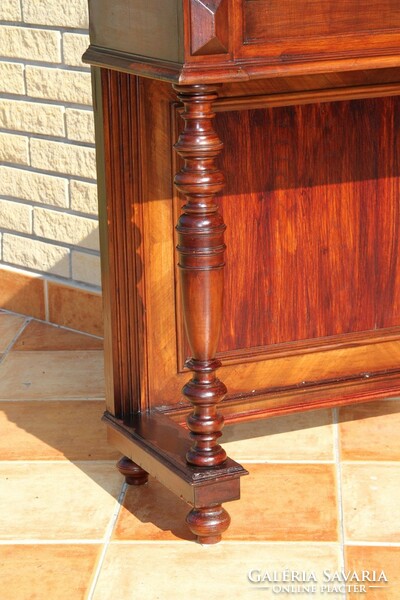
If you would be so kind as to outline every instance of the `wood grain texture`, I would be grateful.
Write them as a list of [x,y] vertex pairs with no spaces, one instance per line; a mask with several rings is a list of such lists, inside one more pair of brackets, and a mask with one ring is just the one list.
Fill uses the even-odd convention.
[[193,373],[192,379],[183,387],[183,393],[193,406],[193,411],[187,422],[194,445],[186,456],[189,463],[204,467],[221,464],[226,458],[226,453],[217,442],[223,425],[223,420],[217,411],[217,404],[226,394],[226,387],[215,375],[220,363],[215,357],[220,333],[223,297],[224,237],[225,226],[214,197],[224,188],[224,176],[214,162],[224,146],[214,130],[212,122],[215,116],[213,107],[217,97],[216,86],[193,86],[174,86],[179,100],[183,105],[182,117],[185,125],[174,147],[183,161],[182,167],[173,180],[177,188],[184,196],[185,202],[177,225],[179,264],[184,322],[191,353],[187,366]]
[[[249,120],[250,111],[224,112],[225,98],[221,102],[223,113],[218,113],[215,122],[227,146],[219,161],[229,174],[227,192],[220,203],[228,220],[228,276],[224,284],[228,287],[220,356],[224,359],[220,377],[229,384],[228,398],[254,398],[252,391],[292,389],[303,382],[314,382],[315,386],[335,379],[361,377],[363,372],[380,373],[388,369],[395,369],[398,359],[398,333],[395,301],[379,297],[379,286],[394,285],[392,292],[394,300],[398,283],[384,283],[389,272],[384,261],[391,255],[392,267],[395,270],[396,248],[388,249],[385,241],[392,233],[396,245],[396,206],[393,195],[397,193],[397,178],[390,177],[385,181],[386,174],[395,174],[397,138],[394,136],[398,119],[397,99],[358,101],[355,103],[337,103],[334,111],[329,103],[326,107],[330,119],[325,120],[321,107],[303,107],[302,120],[296,118],[300,107],[254,111],[260,119]],[[185,349],[180,341],[178,347],[180,359],[177,356],[177,317],[180,322],[179,290],[175,293],[174,227],[181,202],[176,197],[173,211],[172,175],[175,170],[172,145],[177,138],[178,125],[170,118],[175,115],[174,98],[176,97],[168,84],[149,79],[138,79],[134,112],[131,104],[121,103],[121,125],[131,118],[139,136],[137,155],[130,168],[127,189],[120,188],[129,202],[133,201],[134,214],[131,216],[138,246],[134,255],[126,251],[116,260],[117,267],[120,260],[137,260],[138,285],[124,283],[126,268],[122,262],[122,285],[128,286],[129,304],[120,303],[122,289],[109,287],[105,271],[104,301],[110,306],[108,294],[118,302],[106,310],[106,327],[134,319],[133,307],[128,310],[126,306],[137,304],[141,316],[140,326],[146,329],[138,350],[141,365],[132,369],[133,361],[129,365],[112,367],[112,345],[116,344],[118,353],[122,342],[116,342],[119,334],[109,333],[105,339],[113,341],[106,352],[107,364],[111,364],[107,380],[111,389],[106,393],[110,404],[113,397],[125,405],[125,415],[138,406],[174,406],[185,401],[181,389],[188,377],[187,372],[181,372],[185,358],[191,355],[187,347]],[[287,228],[290,235],[304,231],[313,237],[315,227],[319,243],[323,234],[331,241],[338,226],[341,238],[353,227],[352,239],[346,242],[355,245],[354,234],[361,235],[358,213],[368,223],[364,208],[373,208],[371,224],[367,227],[368,241],[377,245],[377,256],[354,254],[358,262],[351,267],[364,269],[364,281],[369,262],[376,271],[378,257],[381,265],[374,291],[368,289],[366,294],[367,310],[363,307],[358,317],[352,303],[346,303],[355,293],[361,301],[360,288],[358,292],[346,273],[341,283],[344,295],[333,302],[344,302],[344,310],[331,322],[329,317],[329,303],[323,303],[321,317],[316,317],[317,335],[330,335],[306,339],[302,335],[310,335],[310,330],[304,332],[307,322],[294,323],[294,337],[284,337],[285,317],[280,316],[271,329],[265,313],[258,317],[252,304],[254,296],[260,307],[264,302],[282,315],[284,306],[296,320],[305,310],[287,301],[287,293],[296,294],[296,302],[304,301],[308,277],[302,277],[301,269],[292,281],[291,266],[304,254],[306,263],[314,269],[314,264],[306,251],[307,240],[301,238],[297,255],[287,251],[279,240]],[[301,191],[302,210],[310,211],[304,223],[296,212],[287,214],[286,207],[296,203],[297,188],[279,189],[278,183],[270,173],[263,182],[261,170],[276,169],[284,148],[282,141],[289,141],[296,147],[290,151],[291,164],[285,163],[292,186],[304,183],[305,171],[316,177],[314,184]],[[263,261],[274,243],[278,258],[273,259],[274,270],[269,273],[273,293],[264,297],[262,291],[246,292],[258,286],[257,278],[267,271],[268,264],[256,269],[257,251]],[[353,155],[360,158],[359,143],[368,158],[357,175],[367,177],[367,181],[331,181],[329,173],[343,164],[350,179],[357,174],[352,165]],[[340,146],[339,139],[320,152],[321,132],[315,131],[317,124],[328,141],[330,135],[341,135],[342,143],[350,143],[350,150],[343,154],[342,162],[329,151]],[[250,231],[255,221],[256,229],[268,234],[270,214],[279,219],[280,231],[258,248],[260,242]],[[306,165],[301,172],[297,166],[296,148],[301,148],[304,156],[330,159],[322,161],[319,175]],[[309,289],[316,291],[318,285],[323,285],[323,274],[329,271],[328,290],[333,289],[330,269],[333,267],[327,257],[321,255],[320,275],[314,276]],[[362,320],[371,319],[371,295],[375,297],[376,317],[382,320],[376,324],[384,329],[362,331]],[[245,313],[245,320],[237,305],[240,302],[233,299],[238,284],[246,287],[242,308],[250,303],[253,310]],[[343,324],[352,314],[360,320],[358,332],[332,334],[332,331],[349,331]],[[346,263],[338,262],[338,271],[333,273],[334,281],[352,264],[348,250],[344,254]],[[355,203],[348,214],[357,217],[355,225],[340,219],[340,210]],[[359,119],[358,131],[353,136],[341,128],[342,119],[353,124]],[[135,344],[139,338],[128,334],[129,328],[121,329],[125,344]],[[312,116],[312,127],[299,138],[299,123],[307,124],[307,119]],[[291,277],[288,285],[283,281],[274,260],[282,261],[284,274]],[[230,87],[224,93],[233,95],[240,94],[243,107],[243,86]],[[246,250],[239,262],[234,256],[242,239]],[[242,156],[247,155],[254,161],[247,169],[241,167]],[[110,203],[121,203],[122,200],[115,190],[110,192]],[[363,199],[370,186],[376,191],[373,202],[368,196],[365,205]],[[311,209],[322,210],[324,229]],[[389,202],[378,202],[376,193],[389,194]],[[132,76],[119,74],[118,79],[125,78],[124,86],[132,85]],[[278,127],[278,114],[284,116],[289,127]],[[243,231],[236,242],[236,228],[241,227],[237,215],[243,220]],[[252,143],[243,141],[250,134],[254,138],[256,157],[251,149]],[[364,149],[364,121],[371,121],[365,130],[369,135]],[[115,230],[114,237],[129,235],[124,233],[124,226]],[[119,152],[117,128],[112,132],[115,145]],[[334,227],[329,234],[326,220],[332,217]],[[314,295],[314,308],[317,309],[321,294]],[[259,323],[261,318],[262,327],[256,325],[249,336],[250,324]],[[248,271],[249,285],[239,273]],[[261,140],[264,127],[271,139]],[[265,114],[276,114],[276,120],[268,121]],[[116,389],[126,390],[121,394],[114,394],[114,379]],[[376,162],[378,171],[368,180]],[[248,182],[254,184],[249,193],[245,190]],[[308,387],[303,392],[306,403],[309,395]],[[340,253],[337,244],[329,252]],[[344,106],[354,105],[348,115]],[[293,172],[300,182],[293,184]],[[232,304],[232,318],[226,316]],[[299,122],[291,132],[291,122]],[[275,273],[277,287],[270,277]],[[268,198],[279,198],[268,205]],[[387,222],[383,220],[381,212],[384,209]],[[349,197],[340,199],[343,190]],[[269,344],[271,332],[276,337]],[[178,113],[175,117],[178,124],[181,121]],[[136,188],[140,174],[140,190]],[[271,189],[264,187],[268,179]],[[376,134],[378,142],[370,140]],[[298,295],[296,285],[303,291]],[[255,94],[249,94],[250,103]],[[250,345],[268,342],[268,345]]]
[[191,53],[194,55],[207,55],[224,54],[228,52],[229,36],[228,0],[190,0],[191,29]]
[[314,37],[367,32],[373,32],[400,27],[400,14],[397,0],[359,0],[355,2],[344,0],[286,0],[284,4],[279,0],[244,0],[244,40],[252,43],[292,37]]
[[101,0],[90,0],[91,16],[91,45],[84,59],[92,64],[125,70],[140,75],[162,79],[182,84],[230,82],[294,75],[380,69],[398,66],[400,17],[396,0],[310,0],[289,0],[283,3],[276,0],[175,0],[117,0],[112,3]]
[[[203,543],[216,543],[229,524],[229,517],[220,503],[239,498],[239,478],[247,472],[228,458],[217,443],[225,416],[238,421],[264,416],[393,396],[400,391],[399,147],[400,103],[398,98],[400,18],[396,0],[313,1],[214,0],[157,0],[91,1],[91,45],[85,60],[123,72],[94,70],[99,175],[108,413],[104,416],[110,441],[126,456],[119,468],[137,483],[145,481],[146,471],[195,507],[186,520]],[[186,324],[192,379],[182,388],[189,375],[180,360],[184,354],[181,311]],[[175,183],[186,199],[175,240],[174,226],[180,203],[171,186],[176,172]],[[189,432],[161,413],[173,412],[179,424],[189,401],[194,407],[187,420]],[[186,123],[176,145],[180,158],[173,158],[172,149],[180,113]],[[229,82],[218,106],[214,85]],[[224,220],[227,225],[227,267],[224,274]],[[221,321],[222,333],[219,351],[228,361],[221,368],[217,351]],[[175,82],[179,106],[170,86],[155,79]],[[174,264],[178,258],[182,277],[180,284]],[[223,286],[227,290],[224,310],[221,303]],[[223,171],[228,185],[216,204],[224,182]]]
[[218,113],[216,127],[230,151],[221,157],[221,164],[227,175],[227,186],[220,203],[227,227],[226,239],[229,250],[226,271],[226,294],[220,351],[224,351],[389,327],[400,324],[399,238],[398,233],[399,209],[397,201],[400,191],[400,143],[396,131],[400,123],[400,101],[396,98],[381,99],[262,110]]
[[96,119],[97,133],[103,143],[98,145],[99,195],[100,213],[100,233],[102,256],[102,271],[105,337],[106,396],[108,409],[120,417],[137,412],[142,408],[144,400],[145,372],[143,333],[143,304],[141,242],[141,208],[139,200],[139,182],[133,176],[138,167],[138,135],[136,111],[137,107],[136,93],[137,79],[117,72],[103,70],[94,74],[94,85],[96,101]]

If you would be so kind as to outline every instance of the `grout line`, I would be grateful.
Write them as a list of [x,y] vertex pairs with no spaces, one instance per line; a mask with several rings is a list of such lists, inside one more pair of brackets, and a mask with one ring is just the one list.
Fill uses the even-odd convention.
[[47,459],[45,458],[41,460],[39,459],[4,460],[0,460],[0,465],[16,465],[20,464],[27,465],[25,464],[34,465],[52,464],[63,465],[81,465],[83,464],[88,465],[99,464],[104,464],[115,465],[115,459],[106,459],[96,458],[91,460],[87,459],[71,459],[67,458],[53,459]]
[[9,540],[0,540],[0,546],[4,546],[11,545],[9,546],[20,545],[74,545],[96,545],[100,544],[104,541],[100,539],[37,539],[11,539]]
[[97,563],[90,588],[86,598],[86,600],[92,600],[100,575],[104,562],[113,531],[122,507],[126,492],[128,488],[128,484],[125,481],[122,485],[121,492],[115,505],[114,511],[106,530],[103,541],[103,547]]
[[[339,413],[337,408],[332,409],[334,440],[334,453],[336,468],[337,492],[339,527],[340,560],[341,562],[340,567],[344,572],[345,568],[345,542],[344,521],[344,517],[342,487],[342,475],[340,459],[339,426]],[[348,597],[345,591],[342,597],[344,600]]]
[[193,543],[196,548],[203,549],[206,551],[209,549],[225,546],[244,546],[242,545],[251,546],[253,545],[258,546],[278,546],[305,547],[316,546],[317,548],[323,546],[329,547],[338,545],[338,541],[325,541],[305,540],[297,541],[275,540],[226,540],[222,539],[217,545],[203,545],[196,543],[192,540],[160,540],[162,539],[154,540],[138,540],[116,540],[111,542],[112,545],[185,545],[193,547]]
[[11,350],[14,345],[19,337],[23,332],[29,323],[29,322],[33,319],[24,315],[25,319],[25,320],[11,341],[2,355],[0,359],[0,364],[3,362],[5,358]]
[[[57,396],[48,398],[38,397],[34,398],[30,397],[17,397],[19,398],[11,397],[0,397],[0,403],[7,402],[17,403],[26,402],[40,402],[42,403],[53,402],[101,402],[105,403],[105,396],[97,397],[89,397],[81,396],[77,397]],[[47,352],[56,352],[54,351],[44,351]],[[32,350],[32,354],[36,353]],[[27,354],[30,351],[26,351]]]
[[[88,177],[82,176],[78,174],[41,168],[28,165],[22,165],[19,163],[8,163],[1,161],[0,164],[4,167],[8,167],[11,169],[17,169],[21,171],[42,175],[47,175],[53,177],[65,179],[69,178],[84,183],[96,184],[96,178],[92,177]],[[18,135],[25,135],[29,134],[29,132],[18,131]],[[79,142],[75,141],[74,146],[82,146]],[[91,143],[90,149],[94,149],[95,145]],[[45,206],[53,206],[50,204],[45,204]],[[32,139],[35,137],[30,134]],[[53,143],[59,143],[58,141]],[[65,143],[65,141],[61,143]]]
[[[0,313],[4,313],[13,316],[20,316],[24,317],[30,321],[35,321],[49,325],[55,328],[69,331],[100,340],[104,340],[103,336],[98,336],[90,333],[75,329],[62,325],[48,321],[31,317],[2,308],[0,308]],[[82,287],[72,286],[65,286],[70,288],[72,287],[77,290],[90,292],[94,293],[97,291],[95,290]],[[57,280],[56,282],[55,280],[43,279],[43,281],[54,283],[61,283]],[[38,279],[42,279],[39,276]],[[65,285],[63,281],[62,285]]]
[[342,464],[359,465],[361,464],[366,465],[374,464],[375,465],[387,464],[391,465],[395,465],[399,466],[400,464],[399,460],[382,460],[374,459],[368,460],[364,459],[356,460],[352,459],[354,460],[341,460]]
[[100,555],[97,564],[89,591],[85,600],[92,600],[101,572],[114,528],[120,512],[126,492],[128,488],[128,484],[125,481],[122,486],[120,494],[116,502],[115,507],[104,536],[103,543],[103,547]]
[[45,316],[45,320],[49,322],[50,321],[49,310],[49,300],[48,289],[47,280],[43,278],[43,284],[44,300]]

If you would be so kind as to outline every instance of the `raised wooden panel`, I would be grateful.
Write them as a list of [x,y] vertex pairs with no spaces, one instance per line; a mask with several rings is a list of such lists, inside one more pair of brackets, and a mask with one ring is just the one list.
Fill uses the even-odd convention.
[[400,206],[400,138],[396,134],[400,126],[400,99],[386,98],[244,111],[220,112],[215,119],[215,127],[226,146],[220,162],[227,182],[220,204],[226,225],[226,291],[220,350],[224,352],[377,329],[400,325]]
[[284,4],[281,0],[244,0],[244,42],[267,42],[273,40],[294,37],[315,37],[368,32],[374,32],[400,27],[400,13],[398,0],[360,0],[353,2],[346,0],[285,0]]
[[229,27],[228,10],[228,0],[190,0],[191,16],[191,51],[193,55],[208,55],[219,54],[228,52]]

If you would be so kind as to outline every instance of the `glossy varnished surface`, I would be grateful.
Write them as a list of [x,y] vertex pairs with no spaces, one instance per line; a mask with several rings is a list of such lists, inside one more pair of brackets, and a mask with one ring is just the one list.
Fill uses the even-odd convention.
[[327,73],[348,70],[373,69],[398,66],[400,19],[396,0],[326,0],[318,1],[293,0],[283,3],[278,0],[131,0],[117,0],[111,3],[101,0],[90,0],[91,14],[91,46],[85,57],[88,62],[101,66],[109,66],[135,73],[185,84],[242,81],[293,74]]
[[[220,204],[228,225],[225,285],[227,289],[219,354],[223,363],[218,375],[228,386],[228,403],[244,402],[249,411],[253,402],[276,411],[295,405],[319,404],[316,386],[325,385],[320,404],[332,404],[351,397],[354,382],[358,377],[357,398],[375,398],[396,393],[398,381],[386,385],[380,378],[385,371],[396,372],[400,358],[396,265],[397,241],[396,232],[398,180],[397,99],[388,98],[246,111],[247,104],[275,102],[266,84],[253,85],[224,86],[214,121],[225,147],[217,163],[227,173],[227,186]],[[103,101],[110,115],[105,122],[105,163],[121,173],[107,176],[109,221],[102,219],[103,244],[109,243],[108,260],[103,262],[105,300],[112,303],[106,311],[106,356],[109,410],[120,416],[149,406],[176,407],[186,402],[180,391],[190,376],[182,369],[190,351],[185,340],[177,263],[175,227],[182,202],[173,191],[173,177],[178,168],[173,147],[183,126],[175,96],[169,84],[109,71],[103,78]],[[314,85],[310,79],[285,80],[280,88],[289,105],[299,100],[299,84]],[[340,82],[339,94],[347,82],[361,84],[361,73],[357,78],[332,76],[317,81],[330,85]],[[133,157],[133,172],[126,169],[124,143]],[[372,386],[362,386],[365,373],[378,378]],[[334,381],[342,381],[345,387],[333,393]],[[396,72],[385,73],[381,82],[395,78]],[[231,101],[244,110],[231,110]],[[120,103],[118,97],[131,99]]]
[[[311,2],[306,0],[286,0],[284,4],[279,0],[244,0],[244,38],[247,43],[265,42],[277,39],[294,37],[299,38],[307,38],[345,34],[376,32],[393,29],[400,26],[400,16],[398,10],[397,0],[362,0],[354,3],[348,0],[315,0]],[[379,14],[379,22],[375,17]]]
[[380,99],[261,110],[218,113],[216,127],[227,146],[220,163],[228,181],[220,204],[227,227],[226,291],[220,351],[392,327],[400,324],[399,237],[398,233],[400,181],[400,143],[396,133],[400,124],[400,101],[396,98]]

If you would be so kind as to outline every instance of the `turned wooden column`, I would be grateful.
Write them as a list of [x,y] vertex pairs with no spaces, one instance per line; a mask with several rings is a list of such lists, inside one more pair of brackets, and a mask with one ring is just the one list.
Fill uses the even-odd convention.
[[225,226],[215,201],[215,195],[224,188],[224,176],[215,164],[215,159],[224,147],[213,128],[213,104],[217,97],[217,85],[201,85],[185,86],[175,85],[174,89],[184,108],[182,116],[186,124],[174,147],[184,162],[182,170],[177,174],[174,181],[177,188],[187,198],[177,225],[179,237],[178,247],[185,328],[192,356],[187,365],[193,372],[192,379],[183,387],[183,393],[193,405],[193,412],[187,419],[193,444],[186,457],[189,463],[201,467],[219,466],[226,458],[226,453],[218,443],[224,419],[217,411],[217,405],[226,394],[226,387],[215,375],[221,362],[215,358],[220,331],[223,299],[224,235]]

